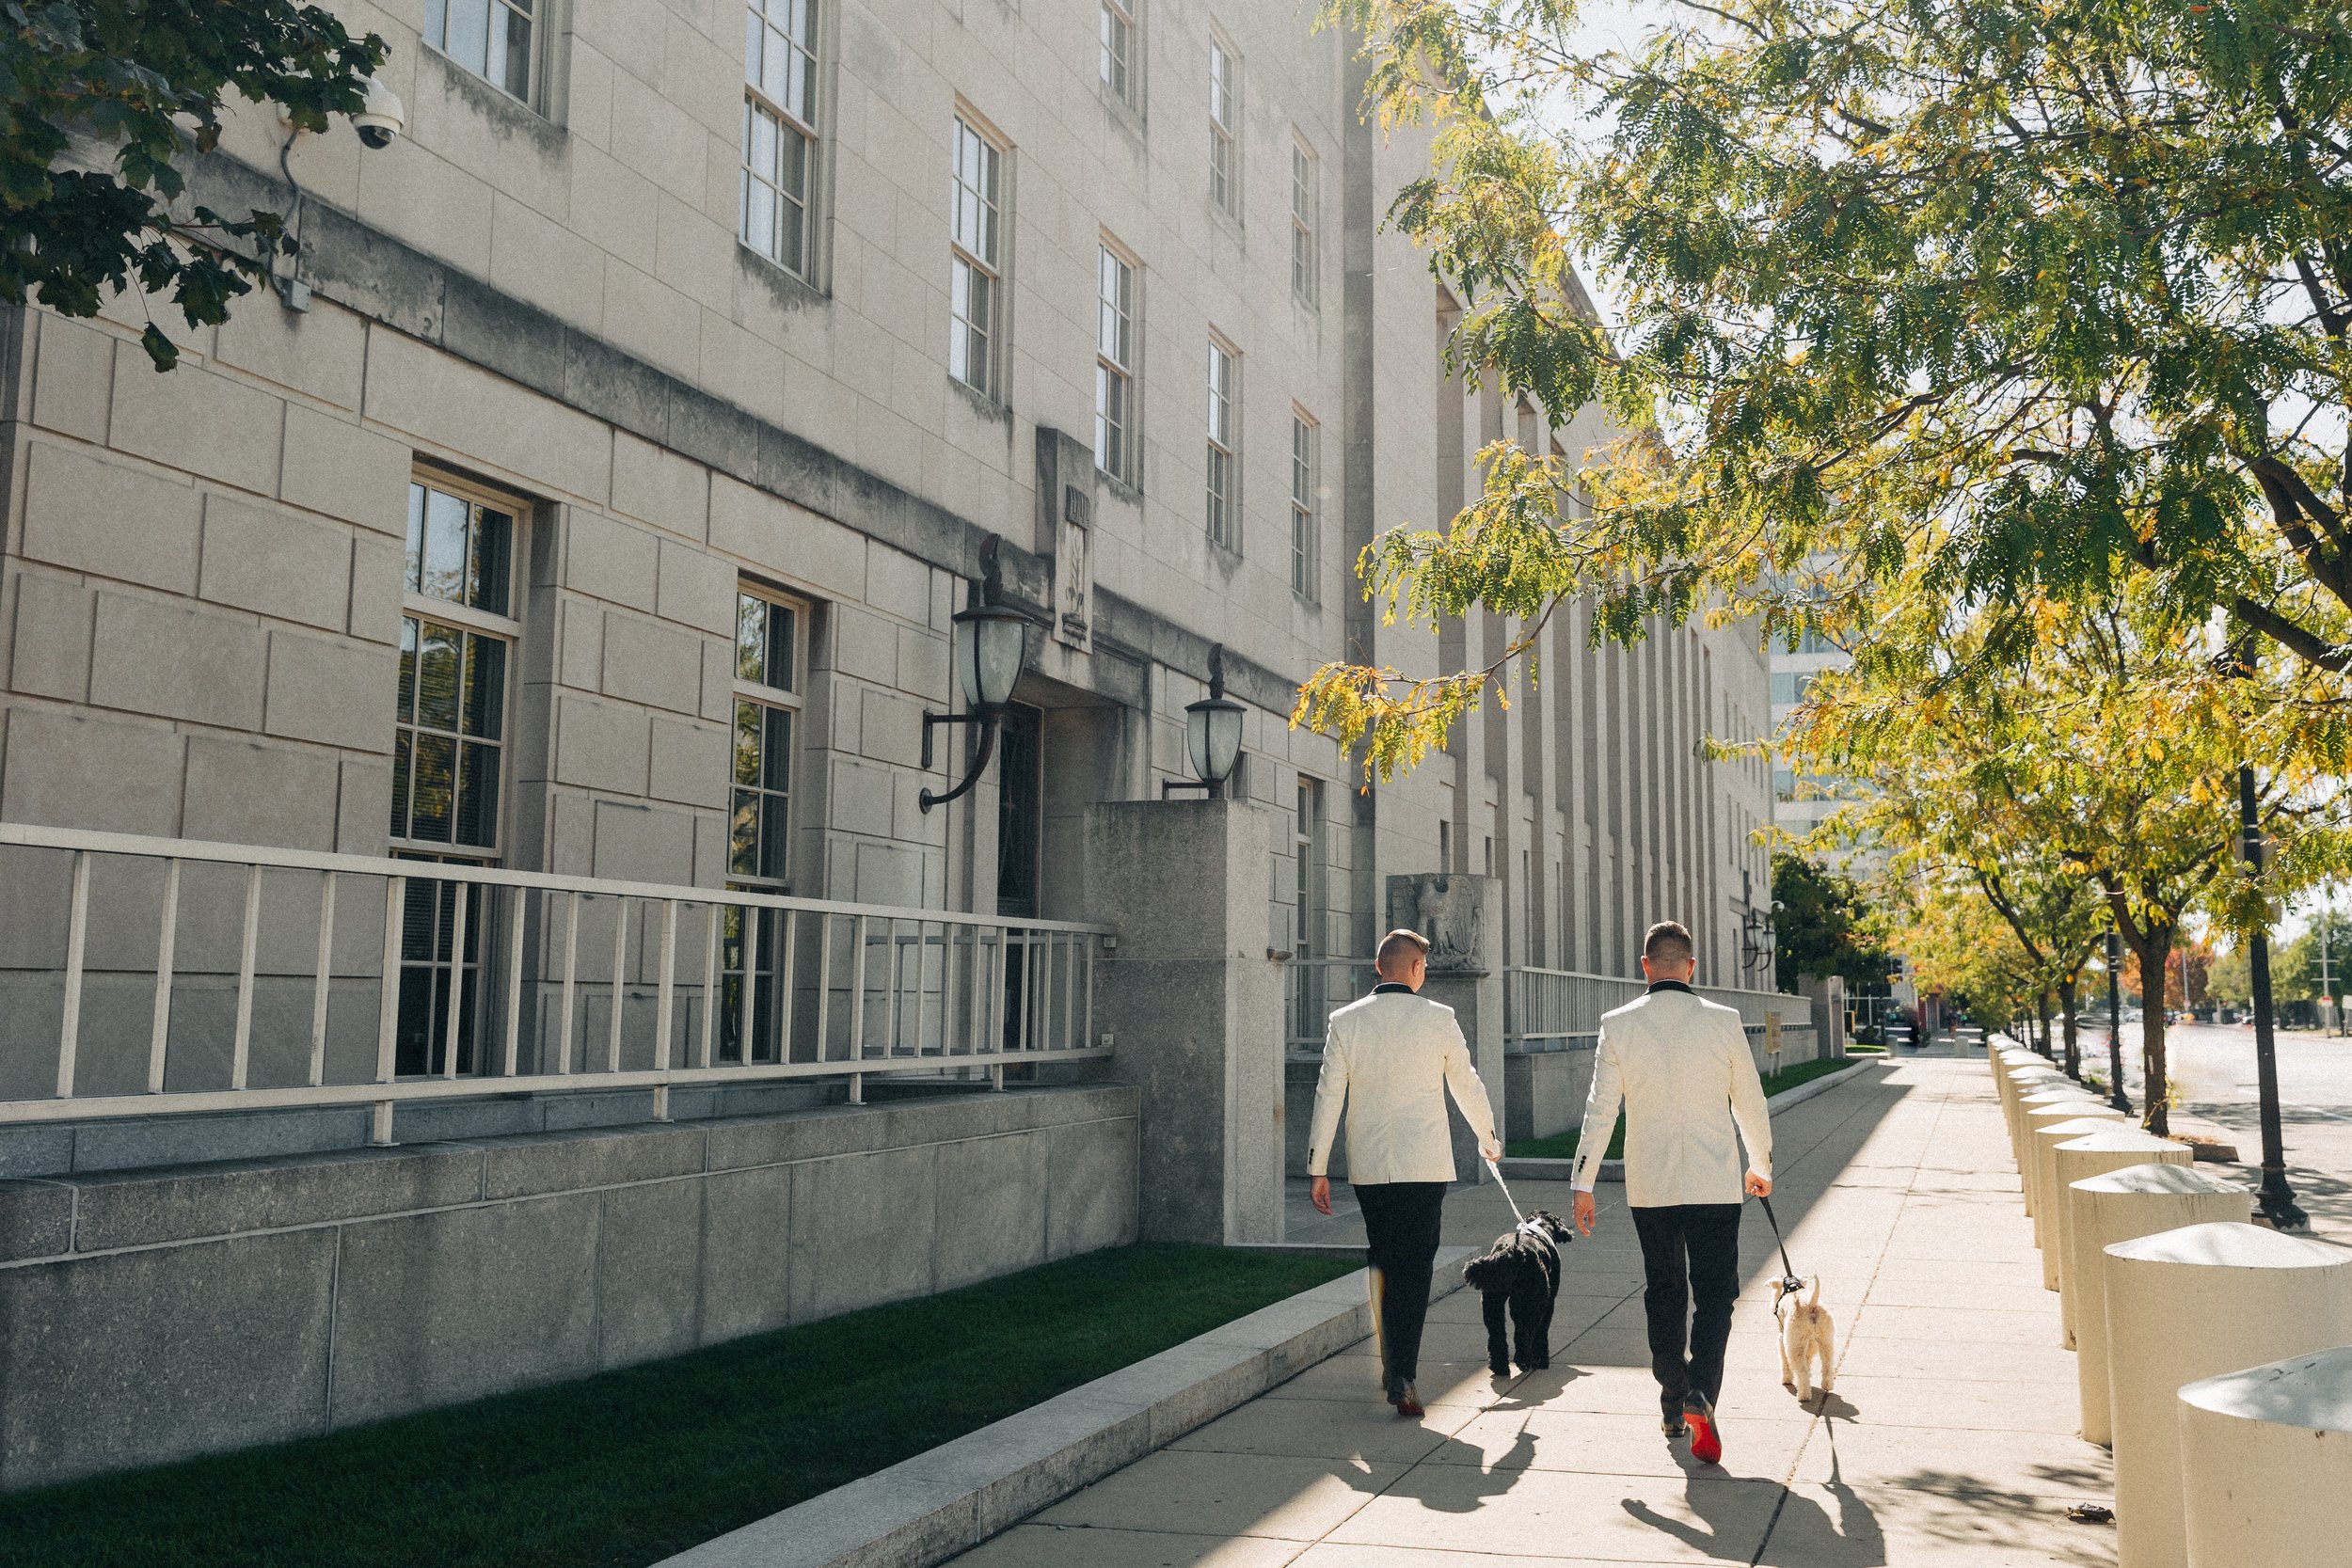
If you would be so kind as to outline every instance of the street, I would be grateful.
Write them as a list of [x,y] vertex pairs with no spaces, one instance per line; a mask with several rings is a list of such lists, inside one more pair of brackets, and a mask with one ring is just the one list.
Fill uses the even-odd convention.
[[[2352,1243],[2352,1039],[2303,1031],[2280,1031],[2276,1039],[2287,1178],[2319,1234]],[[2251,1185],[2259,1182],[2260,1150],[2252,1025],[2174,1024],[2167,1033],[2169,1066],[2179,1094],[2177,1117],[2186,1123],[2206,1122],[2234,1137],[2243,1162],[2242,1177]],[[2126,1088],[2137,1109],[2142,1103],[2138,1023],[2127,1022],[2122,1029]],[[2103,1014],[2096,1028],[2084,1028],[2082,1041],[2086,1070],[2106,1074],[2106,1035]]]

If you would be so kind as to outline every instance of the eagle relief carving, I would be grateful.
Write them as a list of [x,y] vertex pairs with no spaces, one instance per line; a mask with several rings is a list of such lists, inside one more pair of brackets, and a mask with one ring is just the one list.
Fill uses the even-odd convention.
[[1490,966],[1486,958],[1485,901],[1482,895],[1483,879],[1467,875],[1432,873],[1397,877],[1391,879],[1390,925],[1418,930],[1431,944],[1427,964],[1431,974],[1486,974]]

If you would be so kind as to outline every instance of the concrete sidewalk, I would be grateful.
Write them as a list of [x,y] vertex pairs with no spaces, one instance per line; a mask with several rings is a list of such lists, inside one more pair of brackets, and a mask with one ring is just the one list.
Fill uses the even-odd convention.
[[[1377,1399],[1369,1341],[1322,1364],[957,1560],[970,1568],[1380,1568],[1722,1562],[1790,1568],[2008,1568],[2114,1563],[2112,1530],[2064,1520],[2068,1502],[2112,1497],[2107,1456],[2077,1437],[2073,1355],[2058,1347],[2058,1298],[2042,1291],[1986,1063],[1914,1058],[1867,1068],[1850,1084],[1775,1118],[1781,1183],[1775,1201],[1799,1269],[1822,1274],[1840,1334],[1838,1386],[1825,1411],[1807,1411],[1780,1384],[1767,1285],[1780,1271],[1760,1212],[1751,1213],[1742,1249],[1745,1278],[1723,1405],[1726,1464],[1700,1466],[1661,1437],[1642,1327],[1639,1256],[1619,1189],[1603,1188],[1600,1232],[1570,1249],[1550,1370],[1500,1380],[1486,1374],[1477,1296],[1462,1291],[1434,1307],[1421,1371],[1427,1420],[1399,1422]],[[1481,1244],[1510,1224],[1502,1196],[1491,1186],[1455,1191],[1444,1240]],[[1566,1212],[1565,1184],[1517,1185],[1521,1204]]]

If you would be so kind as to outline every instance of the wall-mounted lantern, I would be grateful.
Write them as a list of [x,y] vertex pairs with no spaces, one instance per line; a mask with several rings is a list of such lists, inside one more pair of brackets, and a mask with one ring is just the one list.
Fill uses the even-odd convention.
[[972,604],[953,616],[953,655],[965,709],[960,716],[923,711],[921,764],[927,771],[933,764],[933,729],[945,724],[970,724],[979,726],[966,776],[951,791],[937,795],[926,786],[917,798],[922,812],[956,800],[973,789],[992,759],[999,722],[1026,663],[1030,618],[1013,608],[981,601],[992,595],[979,580],[972,584]]
[[1238,764],[1246,710],[1243,705],[1225,697],[1222,644],[1211,647],[1209,697],[1186,706],[1186,736],[1188,756],[1197,781],[1163,783],[1163,798],[1177,791],[1201,790],[1211,799],[1221,798],[1223,786]]

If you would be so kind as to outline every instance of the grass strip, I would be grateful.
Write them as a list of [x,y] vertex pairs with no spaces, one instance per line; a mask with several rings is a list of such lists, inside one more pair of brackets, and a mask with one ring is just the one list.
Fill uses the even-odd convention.
[[1093,1253],[939,1295],[859,1311],[594,1377],[272,1447],[0,1497],[0,1564],[72,1568],[637,1568],[902,1460],[1357,1268],[1356,1261],[1177,1245],[1138,1245]]
[[[1767,1098],[1851,1066],[1849,1060],[1837,1058],[1820,1058],[1766,1074],[1761,1081]],[[1575,1156],[1581,1128],[1572,1128],[1544,1138],[1513,1140],[1506,1145],[1506,1158],[1567,1159]],[[1622,1159],[1624,1155],[1625,1117],[1620,1114],[1604,1159]]]

